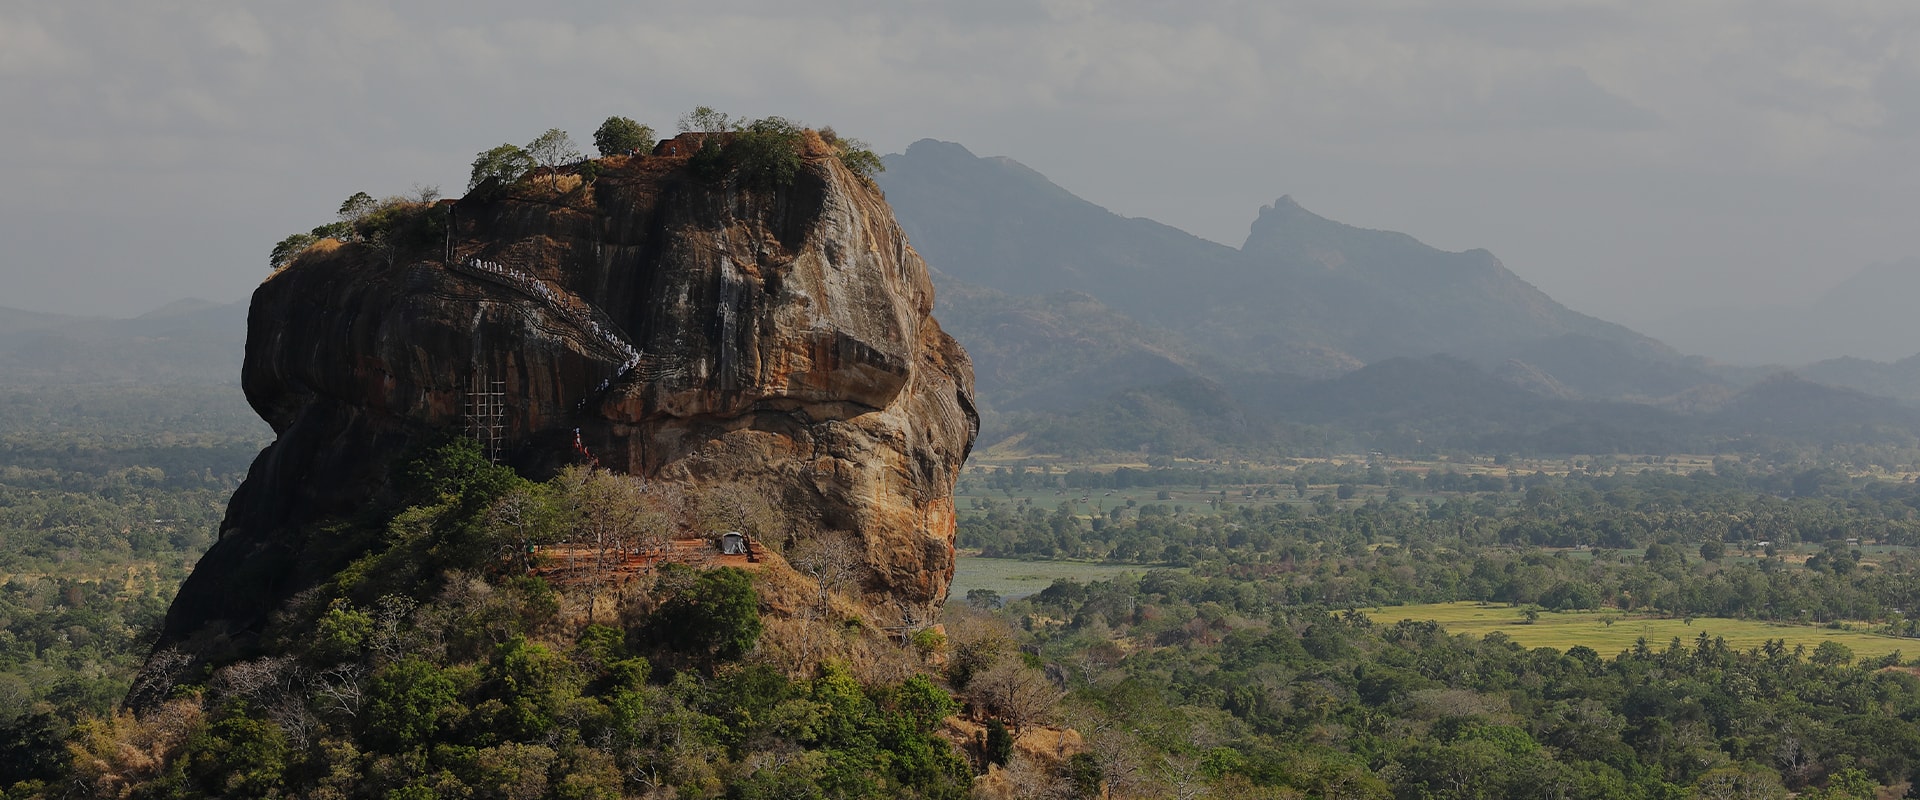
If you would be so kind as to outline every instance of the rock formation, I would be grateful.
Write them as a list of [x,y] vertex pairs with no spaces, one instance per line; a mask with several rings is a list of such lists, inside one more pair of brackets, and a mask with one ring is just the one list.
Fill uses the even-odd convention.
[[363,244],[310,252],[265,282],[252,299],[244,374],[246,395],[278,435],[232,500],[219,540],[184,586],[165,624],[161,646],[202,635],[257,630],[288,597],[326,578],[342,559],[310,522],[349,515],[379,491],[397,454],[434,432],[462,428],[472,386],[497,381],[505,396],[502,460],[534,478],[580,458],[575,437],[607,468],[695,485],[736,482],[768,497],[793,525],[852,534],[865,544],[868,604],[928,607],[943,600],[953,570],[953,485],[978,429],[968,357],[932,318],[933,296],[926,266],[910,246],[878,189],[846,168],[809,132],[797,177],[781,185],[689,165],[693,141],[666,142],[651,156],[601,159],[596,175],[537,176],[510,187],[488,186],[450,206],[444,245],[384,249]]

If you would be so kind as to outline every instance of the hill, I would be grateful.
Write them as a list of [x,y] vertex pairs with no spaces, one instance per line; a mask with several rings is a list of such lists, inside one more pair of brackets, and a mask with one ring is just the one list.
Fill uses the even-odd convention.
[[978,344],[968,351],[974,362],[977,384],[992,387],[980,400],[982,408],[1008,412],[1067,409],[1134,385],[1203,377],[1219,369],[1176,334],[1144,324],[1111,309],[1092,296],[1067,290],[1044,296],[1019,296],[983,287],[959,283],[936,273],[942,315],[955,321],[945,327],[958,339]]
[[[1042,296],[1068,289],[1096,299],[1113,310],[1179,338],[1232,370],[1331,377],[1379,359],[1445,353],[1488,367],[1514,359],[1582,394],[1599,397],[1655,397],[1716,380],[1705,366],[1629,329],[1569,310],[1515,275],[1484,249],[1455,253],[1435,249],[1403,234],[1354,227],[1313,214],[1287,196],[1261,210],[1242,248],[1225,247],[1150,220],[1121,217],[1072,194],[1010,158],[979,158],[958,144],[924,140],[886,159],[887,171],[878,178],[921,254],[957,284],[974,284],[1015,296]],[[953,324],[968,326],[963,310]],[[1153,384],[1156,374],[1134,384]]]
[[1920,402],[1920,354],[1889,363],[1859,358],[1847,357],[1824,360],[1795,369],[1794,373],[1808,380],[1833,386],[1855,389],[1869,394],[1898,399],[1911,403]]
[[936,271],[943,321],[974,353],[987,441],[1025,433],[1024,447],[1090,454],[1103,448],[1187,453],[1362,446],[1538,449],[1675,448],[1754,435],[1707,418],[1765,373],[1724,369],[1624,327],[1570,310],[1513,273],[1486,250],[1442,251],[1401,233],[1360,228],[1315,215],[1288,196],[1261,210],[1241,248],[1227,248],[1150,220],[1123,217],[1084,200],[1011,159],[978,157],[957,144],[924,140],[888,159],[879,180],[914,243]]

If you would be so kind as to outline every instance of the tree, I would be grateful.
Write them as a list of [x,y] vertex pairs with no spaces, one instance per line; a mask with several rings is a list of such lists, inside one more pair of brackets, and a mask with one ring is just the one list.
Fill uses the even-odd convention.
[[645,498],[646,487],[637,479],[603,470],[575,467],[564,474],[563,480],[570,504],[576,513],[572,523],[572,542],[575,548],[589,548],[591,589],[588,596],[588,619],[596,622],[598,597],[609,575],[625,562],[626,552],[637,547],[664,529],[665,524]]
[[729,531],[738,531],[763,544],[769,544],[780,532],[781,518],[763,494],[741,484],[727,483],[707,487],[698,496],[698,523],[706,535],[716,535]]
[[295,233],[284,238],[273,246],[270,256],[270,267],[277,270],[287,265],[319,241],[319,237],[310,233]]
[[781,117],[771,116],[739,126],[731,142],[724,151],[728,161],[748,180],[768,185],[785,185],[791,183],[802,165],[803,131],[798,125]]
[[823,613],[828,609],[831,594],[842,589],[861,574],[863,550],[849,535],[837,533],[819,533],[796,544],[788,555],[788,560],[796,569],[814,579],[817,585],[819,610]]
[[546,131],[526,146],[525,151],[533,160],[536,165],[547,170],[550,180],[557,180],[557,167],[582,159],[582,155],[568,134],[560,129],[554,128]]
[[[753,649],[763,629],[758,610],[758,597],[752,588],[749,574],[735,568],[725,567],[699,573],[690,586],[663,604],[654,620],[667,642],[682,650],[701,653],[725,660],[736,659]],[[662,584],[668,583],[672,576],[662,575]]]
[[1852,662],[1854,658],[1854,652],[1849,647],[1836,641],[1828,640],[1820,643],[1814,650],[1810,659],[1813,663],[1829,667],[1843,666]]
[[535,547],[555,541],[561,533],[561,518],[546,490],[546,485],[527,483],[513,488],[497,499],[489,510],[486,519],[489,529],[502,548],[520,561],[523,572],[532,568],[532,554]]
[[606,119],[593,135],[595,147],[602,157],[650,150],[655,142],[655,132],[648,126],[622,116],[613,116]]
[[983,747],[984,757],[988,764],[1005,765],[1012,755],[1013,751],[1014,739],[1009,733],[1005,724],[1000,719],[990,719],[987,723]]
[[987,670],[972,677],[966,689],[990,715],[1005,720],[1014,730],[1024,730],[1032,724],[1043,721],[1050,713],[1063,694],[1045,675],[1016,658],[1006,658]]
[[1836,800],[1871,800],[1875,797],[1878,786],[1866,772],[1856,767],[1846,767],[1829,776],[1825,789],[1824,796]]
[[683,133],[693,132],[698,133],[717,133],[731,131],[734,126],[729,116],[710,107],[702,105],[682,116],[678,121],[678,130]]
[[365,733],[368,740],[397,752],[412,748],[431,737],[444,719],[459,710],[457,686],[440,668],[425,660],[410,658],[385,668],[373,677],[367,689]]
[[375,199],[363,190],[354,194],[345,200],[338,209],[337,214],[340,220],[349,224],[356,222],[376,209],[379,205]]
[[265,797],[282,784],[290,756],[287,741],[279,728],[269,722],[234,712],[194,735],[188,744],[184,755],[186,770],[200,789],[212,796]]
[[535,160],[526,150],[511,144],[503,144],[479,153],[473,163],[467,190],[471,192],[491,178],[504,183],[514,182],[537,165]]
[[973,608],[990,611],[1000,608],[1005,604],[1001,594],[992,589],[982,587],[968,590],[965,596],[967,604]]

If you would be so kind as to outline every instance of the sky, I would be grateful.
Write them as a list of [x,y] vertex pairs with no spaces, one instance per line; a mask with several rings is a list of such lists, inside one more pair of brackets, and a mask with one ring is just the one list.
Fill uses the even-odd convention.
[[474,153],[562,127],[588,150],[594,127],[616,113],[670,132],[681,113],[702,103],[742,116],[779,115],[866,139],[884,154],[929,136],[1023,162],[1092,202],[1238,246],[1260,207],[1288,194],[1318,214],[1363,227],[1403,231],[1444,249],[1489,248],[1517,273],[1575,309],[1642,328],[1708,307],[1787,305],[1825,290],[1867,265],[1920,255],[1912,226],[1920,192],[1920,4],[1905,0],[1586,2],[1570,0],[965,0],[724,0],[534,4],[483,0],[383,2],[0,0],[0,305],[66,313],[130,316],[182,297],[242,300],[264,275],[273,242],[323,222],[356,190],[384,197],[434,185],[458,195]]

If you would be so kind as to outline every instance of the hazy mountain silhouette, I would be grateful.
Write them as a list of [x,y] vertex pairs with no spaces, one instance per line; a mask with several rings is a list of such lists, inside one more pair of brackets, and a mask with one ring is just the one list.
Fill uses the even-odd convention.
[[[1242,248],[1220,245],[1150,220],[1124,218],[1075,196],[1011,159],[977,157],[959,145],[925,140],[888,159],[880,181],[914,245],[935,269],[940,320],[973,355],[987,444],[1016,432],[1053,453],[1121,449],[1172,452],[1455,447],[1488,451],[1582,452],[1708,449],[1743,442],[1908,441],[1920,424],[1913,410],[1873,395],[1920,400],[1920,355],[1894,363],[1835,358],[1770,378],[1775,369],[1731,369],[1686,356],[1627,328],[1570,310],[1515,275],[1484,249],[1447,253],[1399,233],[1358,228],[1315,215],[1287,197],[1261,210]],[[129,319],[67,316],[0,307],[0,385],[236,381],[244,345],[246,306],[190,299]],[[1893,266],[1863,272],[1813,305],[1906,324],[1906,314],[1857,310],[1917,296],[1898,287],[1917,272]]]
[[1868,265],[1822,294],[1800,304],[1760,308],[1728,308],[1706,309],[1672,317],[1655,324],[1660,334],[1678,347],[1730,362],[1756,364],[1797,364],[1848,357],[1887,363],[1920,353],[1920,314],[1913,313],[1913,299],[1920,296],[1920,258]]
[[[1800,373],[1841,389],[1766,369],[1730,368],[1688,356],[1623,326],[1570,310],[1516,275],[1485,250],[1445,252],[1400,233],[1359,228],[1315,215],[1287,196],[1262,209],[1240,249],[1206,241],[1157,222],[1113,215],[1008,158],[979,158],[960,145],[924,140],[891,157],[879,180],[915,246],[937,270],[942,322],[973,352],[990,441],[1015,431],[1040,452],[1082,453],[1115,450],[1198,454],[1269,449],[1444,448],[1523,452],[1652,452],[1844,442],[1907,443],[1920,428],[1920,413],[1874,394],[1920,398],[1920,356],[1897,365],[1848,362],[1813,365]],[[1830,296],[1830,303],[1859,309],[1897,270]]]
[[[1286,196],[1260,212],[1244,245],[1236,250],[1149,220],[1121,217],[1072,194],[1009,158],[979,158],[957,144],[923,140],[886,160],[887,171],[878,177],[917,250],[956,284],[974,284],[1021,297],[1077,291],[1129,317],[1173,335],[1231,370],[1333,377],[1379,359],[1447,353],[1488,367],[1513,360],[1575,392],[1598,397],[1654,397],[1714,380],[1702,365],[1624,327],[1572,311],[1510,272],[1487,251],[1445,252],[1398,233],[1354,227],[1313,214]],[[942,316],[964,326],[965,312]]]
[[1870,394],[1920,403],[1920,355],[1915,355],[1890,363],[1847,357],[1825,360],[1793,370],[1796,374],[1806,379],[1831,386],[1851,388]]
[[1447,356],[1387,359],[1337,378],[1254,391],[1195,380],[1123,389],[1072,412],[1017,418],[1011,426],[1026,435],[1022,445],[1036,450],[1077,456],[1116,450],[1210,457],[1268,452],[1335,453],[1377,449],[1399,454],[1454,451],[1533,454],[1607,453],[1746,452],[1838,444],[1909,447],[1920,441],[1920,411],[1891,400],[1780,374],[1737,392],[1720,387],[1689,411],[1625,401],[1594,401],[1545,396],[1513,385],[1468,362]]
[[959,340],[975,344],[967,350],[974,365],[976,384],[993,387],[980,398],[982,410],[1009,412],[1068,409],[1128,387],[1199,378],[1218,370],[1177,336],[1162,329],[1150,327],[1112,310],[1089,295],[1068,290],[1044,296],[1015,296],[994,289],[958,283],[936,272],[935,279],[941,314],[956,321],[942,326]]
[[114,319],[50,314],[0,307],[0,385],[110,384],[117,383],[238,383],[244,350],[247,307],[245,302],[222,304],[198,299],[175,302],[134,318]]

